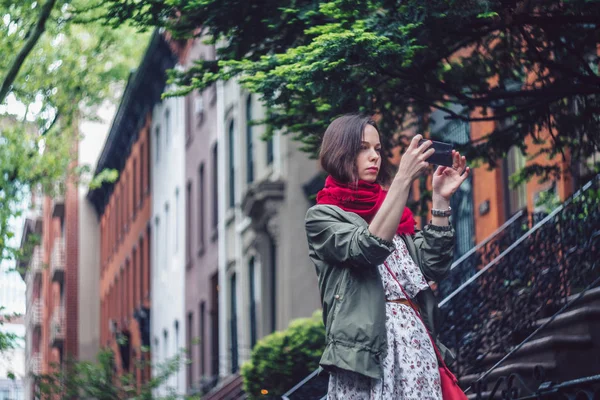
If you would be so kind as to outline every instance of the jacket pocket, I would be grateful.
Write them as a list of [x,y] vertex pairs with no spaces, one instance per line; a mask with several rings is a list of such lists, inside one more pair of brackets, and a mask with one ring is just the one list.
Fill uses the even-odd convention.
[[326,335],[329,336],[338,313],[340,308],[340,304],[344,299],[345,290],[347,285],[347,280],[348,270],[344,269],[340,278],[335,287],[333,295],[333,305],[328,318],[328,323],[326,329]]

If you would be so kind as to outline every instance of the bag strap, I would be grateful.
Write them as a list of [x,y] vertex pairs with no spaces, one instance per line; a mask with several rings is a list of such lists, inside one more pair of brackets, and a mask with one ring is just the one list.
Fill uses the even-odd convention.
[[438,359],[444,369],[448,369],[442,356],[432,336],[422,318],[415,305],[407,294],[398,280],[395,273],[391,269],[388,265],[386,260],[384,264],[386,268],[398,285],[403,294],[423,325],[429,337]]

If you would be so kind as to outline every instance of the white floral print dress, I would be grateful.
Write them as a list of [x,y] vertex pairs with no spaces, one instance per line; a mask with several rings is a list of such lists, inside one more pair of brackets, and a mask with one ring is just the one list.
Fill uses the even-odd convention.
[[[442,395],[436,354],[425,328],[413,309],[403,304],[386,302],[386,325],[388,348],[383,364],[383,379],[373,379],[354,372],[338,369],[331,373],[328,391],[328,400],[384,400],[391,399],[414,400],[442,400]],[[397,234],[394,238],[395,250],[387,259],[385,263],[395,274],[407,294],[413,298],[420,291],[428,287],[427,283],[419,268],[413,261],[403,240]],[[396,281],[383,263],[378,267],[387,299],[389,300],[405,298]]]

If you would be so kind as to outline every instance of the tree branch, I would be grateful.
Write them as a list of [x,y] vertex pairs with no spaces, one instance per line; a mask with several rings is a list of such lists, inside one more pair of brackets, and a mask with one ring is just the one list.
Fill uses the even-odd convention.
[[[529,33],[522,27],[518,27],[519,31],[540,64],[550,69],[553,68],[556,70],[575,77],[594,85],[600,84],[600,80],[593,72],[585,62],[581,63],[592,72],[592,75],[586,75],[577,70],[557,62],[549,57],[543,57],[537,49],[537,47]],[[579,55],[574,55],[571,50],[570,53],[578,58]],[[563,46],[569,51],[569,46]]]
[[52,121],[48,127],[42,132],[42,136],[46,135],[47,133],[51,131],[51,130],[55,125],[59,119],[60,114],[61,113],[57,110],[55,115]]
[[27,57],[31,52],[45,30],[46,23],[57,0],[48,0],[42,8],[37,22],[30,32],[26,36],[28,38],[25,44],[16,56],[5,77],[0,88],[0,103],[3,103],[23,64]]
[[557,14],[555,15],[523,15],[515,18],[515,22],[520,24],[535,25],[551,25],[554,29],[558,29],[560,25],[587,24],[598,25],[598,17],[594,15],[563,15]]

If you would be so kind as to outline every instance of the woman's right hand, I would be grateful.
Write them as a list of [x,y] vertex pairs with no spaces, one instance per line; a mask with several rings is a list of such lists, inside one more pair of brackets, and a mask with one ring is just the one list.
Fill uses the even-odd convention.
[[419,147],[419,143],[423,136],[419,134],[413,137],[410,144],[402,156],[396,176],[396,178],[406,179],[409,184],[422,174],[422,172],[428,168],[429,164],[426,160],[436,151],[432,148],[428,148],[433,144],[430,140],[425,140]]

